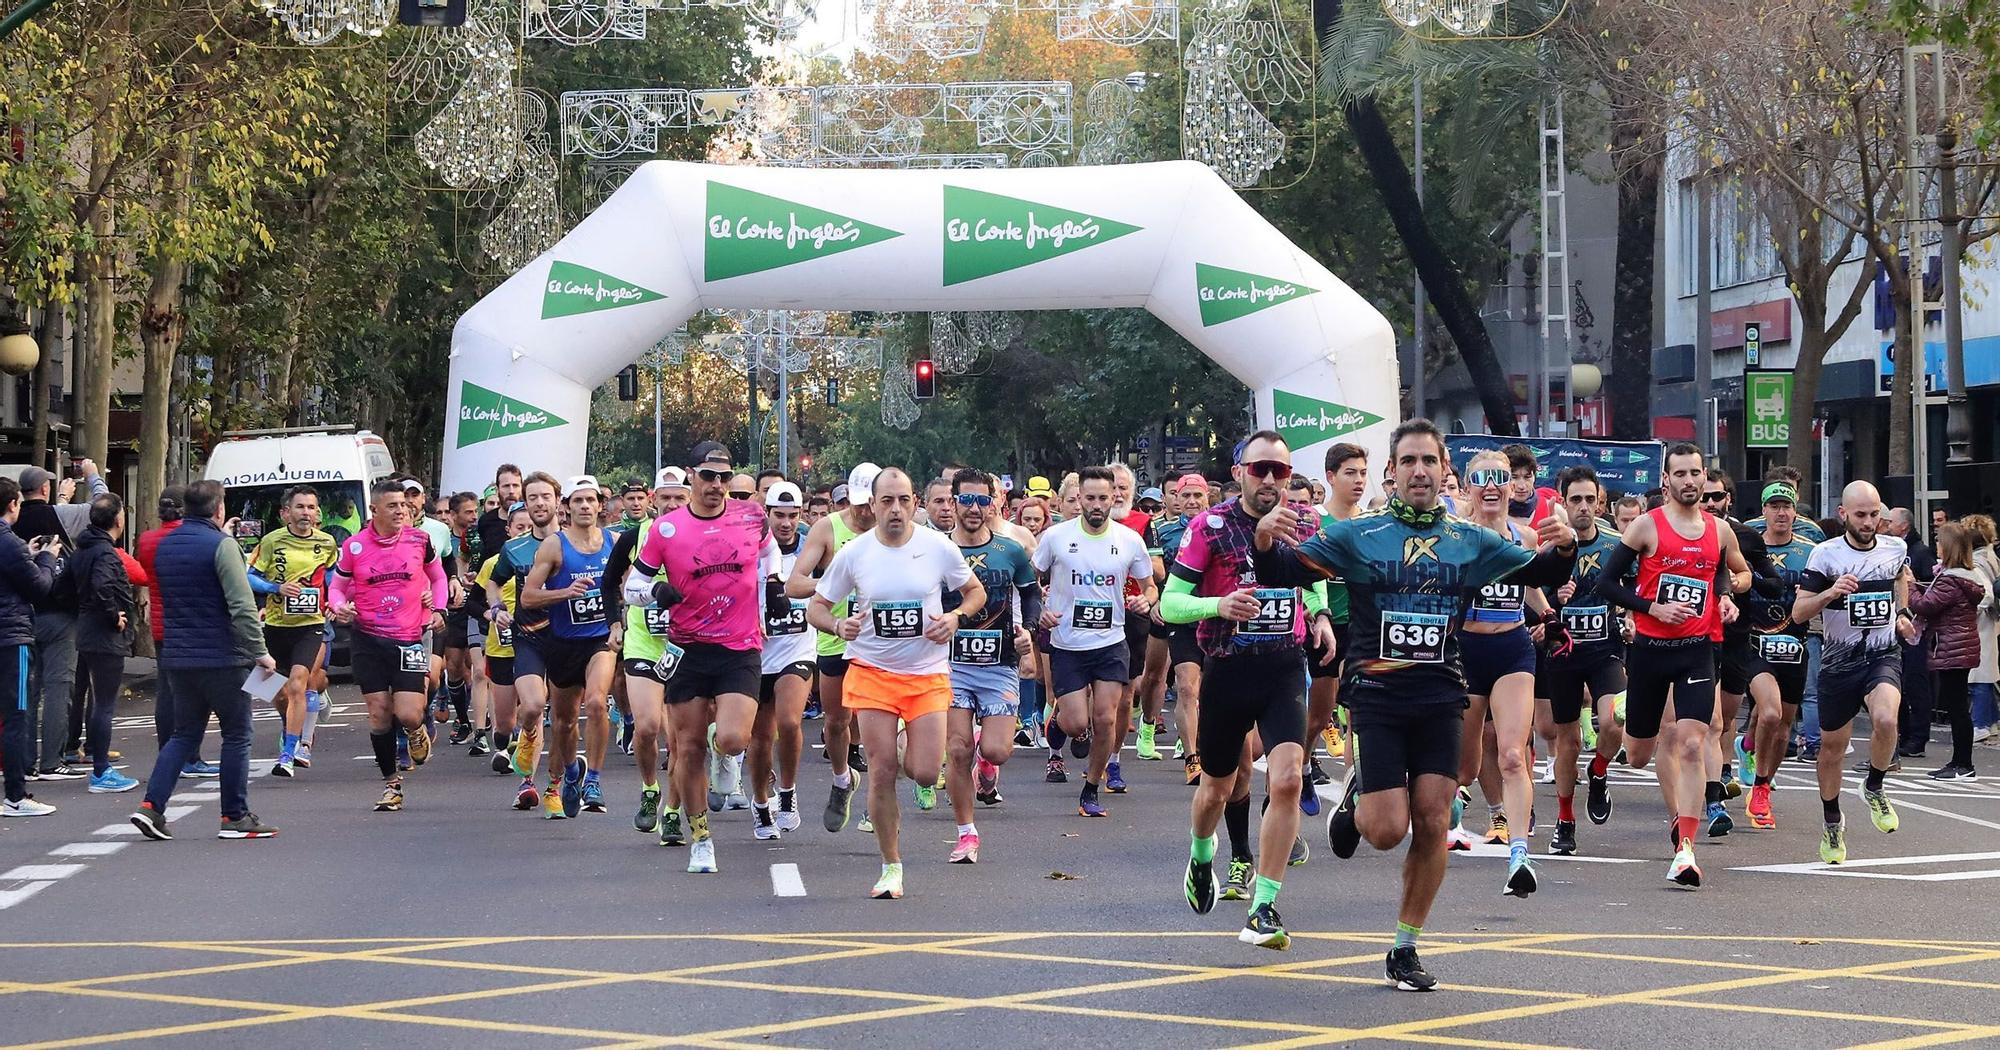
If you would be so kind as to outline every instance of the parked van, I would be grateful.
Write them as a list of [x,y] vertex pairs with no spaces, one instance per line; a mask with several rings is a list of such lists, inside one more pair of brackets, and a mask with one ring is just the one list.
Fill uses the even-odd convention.
[[266,532],[284,528],[279,515],[284,493],[294,485],[308,484],[319,492],[321,526],[338,541],[357,532],[367,517],[369,485],[394,473],[395,465],[384,440],[371,432],[343,425],[228,432],[210,453],[204,476],[225,485],[227,516],[238,521],[236,537],[248,552]]

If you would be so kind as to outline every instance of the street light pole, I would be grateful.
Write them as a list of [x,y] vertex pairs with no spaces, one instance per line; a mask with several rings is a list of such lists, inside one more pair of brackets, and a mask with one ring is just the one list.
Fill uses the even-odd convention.
[[[1427,418],[1426,405],[1426,370],[1427,348],[1426,326],[1427,296],[1421,276],[1413,278],[1414,288],[1413,311],[1413,399],[1416,416]],[[1414,146],[1413,182],[1420,211],[1424,197],[1424,117],[1420,74],[1413,78]]]
[[1956,133],[1948,128],[1937,133],[1942,228],[1942,295],[1944,311],[1944,332],[1948,394],[1946,431],[1948,465],[1971,462],[1972,424],[1966,384],[1960,294],[1960,261],[1963,250],[1956,177]]

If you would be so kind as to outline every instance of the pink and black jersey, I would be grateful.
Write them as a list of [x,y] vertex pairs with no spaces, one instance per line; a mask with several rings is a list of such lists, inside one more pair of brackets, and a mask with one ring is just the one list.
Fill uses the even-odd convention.
[[351,601],[355,608],[355,626],[367,634],[404,643],[420,640],[432,611],[444,608],[449,588],[438,552],[423,529],[404,527],[392,536],[384,536],[370,523],[341,544],[330,589],[330,605],[336,607]]
[[[1260,587],[1252,561],[1257,520],[1234,499],[1193,517],[1187,526],[1172,573],[1192,584],[1197,597],[1222,597],[1242,588],[1250,588],[1259,602],[1258,614],[1244,623],[1217,617],[1204,618],[1195,624],[1198,647],[1210,657],[1262,654],[1302,647],[1307,631],[1300,589],[1293,587]],[[1297,537],[1302,541],[1317,531],[1317,522],[1308,514],[1301,516]]]
[[779,556],[761,505],[748,501],[729,501],[720,514],[712,518],[697,517],[690,504],[657,519],[641,544],[636,567],[643,576],[664,573],[683,598],[672,610],[667,639],[678,645],[697,643],[744,651],[759,651],[763,644],[761,563],[777,564]]

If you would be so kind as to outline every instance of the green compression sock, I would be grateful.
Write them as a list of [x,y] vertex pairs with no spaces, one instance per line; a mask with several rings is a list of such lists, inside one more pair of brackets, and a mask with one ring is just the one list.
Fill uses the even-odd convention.
[[1204,837],[1191,833],[1191,857],[1198,864],[1206,864],[1213,861],[1217,845],[1217,838],[1214,834]]
[[1281,889],[1282,883],[1260,875],[1255,878],[1251,908],[1253,911],[1266,904],[1274,903]]
[[1399,922],[1395,936],[1394,947],[1414,947],[1422,931],[1421,927]]

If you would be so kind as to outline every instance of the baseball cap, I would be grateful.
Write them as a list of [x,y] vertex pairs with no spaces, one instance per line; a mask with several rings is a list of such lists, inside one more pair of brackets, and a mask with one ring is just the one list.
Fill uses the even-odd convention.
[[1187,474],[1176,480],[1173,486],[1175,493],[1181,493],[1193,489],[1201,489],[1205,491],[1209,486],[1206,478],[1199,474]]
[[717,441],[704,441],[693,448],[692,461],[694,466],[715,469],[733,469],[733,458],[727,446]]
[[670,466],[662,468],[657,474],[654,483],[654,490],[684,490],[688,488],[686,471],[678,467]]
[[798,486],[790,481],[780,481],[773,484],[765,493],[764,502],[767,507],[804,508],[804,498]]
[[1164,494],[1160,488],[1156,486],[1147,488],[1140,492],[1138,498],[1139,502],[1151,501],[1157,504],[1164,502]]
[[414,478],[404,479],[403,486],[404,493],[415,493],[420,495],[426,492],[425,486],[421,482]]
[[53,478],[53,474],[42,468],[35,466],[30,466],[23,469],[18,478],[19,486],[24,493],[34,491],[49,483]]
[[485,487],[481,495],[482,500],[497,498],[497,486],[490,485]]
[[584,474],[573,477],[569,480],[565,487],[564,501],[566,502],[577,494],[579,490],[588,488],[601,499],[605,492],[593,475]]
[[873,484],[881,471],[879,466],[871,462],[863,462],[852,469],[849,473],[846,486],[851,501],[858,503],[866,502],[872,499]]
[[1779,501],[1797,504],[1797,490],[1789,484],[1781,481],[1772,483],[1766,486],[1762,493],[1762,503],[1767,504]]
[[650,491],[643,482],[637,479],[633,479],[625,484],[621,489],[621,494],[642,493],[646,493]]
[[1031,496],[1048,496],[1053,495],[1053,489],[1048,479],[1044,476],[1037,475],[1029,478],[1026,484],[1026,493]]

